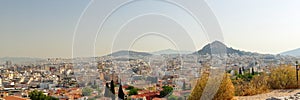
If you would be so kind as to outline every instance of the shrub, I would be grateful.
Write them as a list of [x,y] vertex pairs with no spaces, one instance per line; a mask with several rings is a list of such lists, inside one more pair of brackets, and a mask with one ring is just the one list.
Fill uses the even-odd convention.
[[287,66],[279,66],[279,67],[272,69],[269,78],[270,76],[269,82],[272,89],[293,89],[298,88],[297,83],[296,76],[296,72],[295,67]]
[[[216,100],[231,100],[233,98],[234,94],[234,87],[231,81],[229,74],[225,74],[227,75],[224,75],[223,79],[220,85],[218,90],[213,99]],[[201,78],[197,80],[197,81],[196,85],[192,92],[188,98],[188,100],[200,100],[200,99],[202,95],[202,93],[204,89],[207,84],[207,82],[209,75],[208,73],[203,73],[205,74],[202,74]]]
[[256,94],[259,94],[269,92],[269,85],[268,81],[269,77],[267,74],[263,73],[259,74],[261,75],[254,76],[252,80],[250,82],[250,86],[255,89],[253,93],[255,93],[252,95]]
[[245,81],[251,81],[254,76],[258,74],[257,71],[256,73],[252,74],[254,73],[245,73],[244,75],[240,74],[236,75],[237,78],[240,78],[244,80]]
[[243,77],[245,76],[239,77],[238,75],[237,79],[233,80],[233,83],[235,87],[235,95],[242,96],[246,96],[260,94],[264,93],[269,92],[269,89],[294,89],[298,88],[296,78],[296,72],[295,68],[287,65],[283,65],[281,66],[276,67],[272,69],[271,68],[270,74],[267,75],[266,73],[260,73],[260,75],[255,75],[250,78],[248,77]]
[[235,87],[235,95],[240,96],[247,96],[259,94],[269,92],[268,77],[269,76],[264,73],[261,73],[261,75],[257,75],[253,76],[253,77],[250,81],[250,82],[241,78],[237,78],[236,80],[233,80],[233,83]]

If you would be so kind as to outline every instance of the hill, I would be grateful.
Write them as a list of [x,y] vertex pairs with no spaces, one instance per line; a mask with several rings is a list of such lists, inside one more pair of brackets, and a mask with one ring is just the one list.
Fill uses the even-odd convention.
[[3,63],[7,61],[12,61],[13,64],[20,64],[32,62],[41,61],[46,61],[46,59],[40,58],[25,57],[2,57],[1,59],[0,57],[0,62]]
[[253,55],[256,53],[247,52],[236,49],[234,49],[231,47],[227,47],[226,45],[219,41],[215,41],[211,43],[206,45],[201,49],[196,52],[192,53],[195,54],[201,54],[199,55],[211,54],[212,47],[216,52],[223,52],[221,51],[226,50],[227,55],[228,54],[232,54],[245,55]]
[[120,50],[122,51],[113,52],[112,54],[106,55],[108,56],[112,56],[116,57],[121,56],[151,56],[152,54],[144,52],[140,52],[127,50]]
[[280,53],[281,55],[285,55],[299,57],[300,55],[300,48],[299,48],[297,49],[296,49],[284,52]]

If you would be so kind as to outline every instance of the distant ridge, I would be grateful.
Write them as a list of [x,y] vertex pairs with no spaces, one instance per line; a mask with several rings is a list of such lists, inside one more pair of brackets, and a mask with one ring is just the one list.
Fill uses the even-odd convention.
[[190,51],[183,51],[170,49],[166,49],[164,50],[163,50],[152,52],[152,54],[156,55],[169,54],[190,54],[194,52]]
[[26,57],[1,57],[0,59],[0,63],[1,61],[2,63],[8,61],[12,61],[13,64],[20,64],[24,63],[33,62],[45,60],[47,59],[40,58]]
[[198,54],[203,55],[208,54],[210,55],[213,47],[215,52],[223,52],[229,54],[236,54],[241,56],[244,55],[250,55],[248,56],[255,55],[265,55],[267,54],[262,54],[250,52],[242,51],[237,49],[231,48],[233,47],[228,47],[223,43],[219,41],[215,41],[206,45],[201,49],[195,52],[189,51],[179,51],[171,49],[162,50],[160,51],[156,51],[151,53],[145,52],[140,52],[127,50],[123,50],[115,52],[114,52],[111,54],[105,55],[108,56],[115,56],[113,57],[122,56],[148,56],[164,54],[179,54],[177,53],[186,54]]
[[151,56],[152,54],[144,52],[140,52],[127,50],[122,50],[120,51],[114,52],[111,54],[106,55],[109,56],[115,56],[113,57],[122,56]]
[[223,43],[219,41],[215,41],[211,43],[206,45],[201,49],[196,52],[192,53],[195,54],[201,54],[199,55],[211,54],[211,49],[212,51],[211,46],[212,46],[215,51],[221,51],[225,50],[227,54],[231,54],[246,55],[253,55],[256,53],[247,52],[236,49],[234,49],[230,47],[228,47]]
[[300,48],[296,49],[288,51],[287,51],[280,53],[281,55],[292,56],[296,57],[300,57]]

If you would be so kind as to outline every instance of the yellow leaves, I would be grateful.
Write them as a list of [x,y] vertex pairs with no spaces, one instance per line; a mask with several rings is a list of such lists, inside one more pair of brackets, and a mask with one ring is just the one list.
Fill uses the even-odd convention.
[[269,83],[273,83],[269,85],[272,87],[270,88],[275,89],[293,89],[298,88],[297,84],[296,75],[296,71],[295,67],[291,66],[279,66],[279,67],[272,69],[270,74],[269,77],[270,75]]
[[256,76],[255,76],[250,81],[245,81],[241,79],[234,80],[233,82],[235,87],[235,91],[236,95],[241,96],[246,96],[260,94],[264,93],[269,92],[269,89],[293,89],[297,88],[296,73],[295,67],[291,66],[280,66],[272,69],[271,70],[270,74],[260,73],[260,75]]
[[[231,100],[233,98],[234,94],[234,87],[228,74],[226,74],[226,76],[225,74],[221,83],[217,92],[214,97],[214,100]],[[202,74],[201,78],[197,80],[196,86],[194,88],[188,99],[189,100],[200,100],[200,99],[202,95],[202,93],[204,89],[207,84],[207,79],[208,81],[209,74],[205,73],[203,74]]]
[[[214,97],[214,100],[229,100],[233,98],[234,93],[238,96],[247,96],[265,93],[269,92],[270,89],[293,89],[298,88],[296,77],[296,71],[294,66],[289,66],[285,65],[287,66],[281,66],[271,69],[270,73],[269,74],[263,73],[258,74],[260,75],[254,75],[252,79],[250,80],[244,80],[240,78],[235,79],[231,80],[227,74],[224,77],[219,87],[219,89]],[[205,87],[208,83],[207,82],[209,75],[209,73],[203,73],[200,79],[199,79],[195,82],[196,84],[188,100],[199,100]],[[300,70],[299,73],[300,75]]]

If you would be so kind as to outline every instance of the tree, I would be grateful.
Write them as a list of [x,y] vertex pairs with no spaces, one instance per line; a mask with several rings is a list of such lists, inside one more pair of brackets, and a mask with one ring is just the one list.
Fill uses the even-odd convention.
[[[214,95],[213,100],[231,100],[233,98],[234,94],[234,87],[228,74],[225,74],[221,82],[220,86],[219,86],[216,94]],[[189,97],[188,96],[188,100],[200,100],[201,97],[205,87],[209,84],[208,81],[209,73],[203,73],[201,77],[201,78],[198,79],[196,85],[193,89]],[[213,78],[213,80],[215,80],[218,78]]]
[[123,91],[121,83],[120,82],[118,94],[119,99],[124,100],[125,100],[124,97],[125,95]]
[[186,90],[186,82],[184,81],[183,83],[182,90]]
[[47,96],[43,94],[43,92],[35,90],[29,93],[29,95],[30,99],[33,100],[58,100],[60,99],[51,96]]
[[109,88],[109,83],[106,83],[106,86],[104,96],[106,97],[110,97],[110,92],[109,90],[110,86]]
[[239,74],[242,75],[242,70],[243,69],[239,68]]
[[112,100],[115,100],[115,92],[114,81],[112,79],[110,85],[111,96]]
[[125,89],[128,90],[134,89],[134,87],[132,86],[127,86],[129,87]]
[[254,67],[252,67],[252,75],[255,75]]
[[164,89],[161,91],[160,92],[160,97],[164,97],[170,94],[173,90],[173,88],[169,86],[165,86],[161,87]]
[[132,88],[134,89],[129,90],[128,94],[129,96],[138,94],[138,90],[136,88]]
[[88,87],[84,87],[82,90],[82,94],[85,96],[90,96],[93,91],[92,89]]

